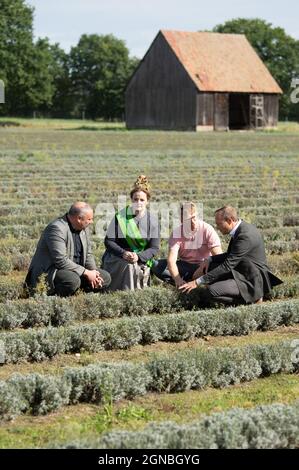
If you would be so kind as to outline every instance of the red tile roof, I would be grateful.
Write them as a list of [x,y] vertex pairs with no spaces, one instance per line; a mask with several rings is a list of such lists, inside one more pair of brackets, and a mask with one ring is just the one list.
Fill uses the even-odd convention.
[[161,30],[161,33],[164,37],[177,57],[184,67],[197,87],[200,91],[223,92],[271,93],[281,93],[283,92],[253,48],[248,41],[245,35],[239,34],[230,34],[203,32],[187,32],[167,30]]

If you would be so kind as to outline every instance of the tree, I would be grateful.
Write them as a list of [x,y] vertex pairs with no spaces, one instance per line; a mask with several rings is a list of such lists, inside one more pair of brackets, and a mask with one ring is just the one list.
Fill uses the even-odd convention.
[[51,68],[53,60],[51,48],[47,39],[38,39],[31,52],[31,56],[27,57],[28,62],[27,66],[29,86],[28,87],[27,96],[28,98],[27,109],[42,110],[46,107],[52,105],[52,99],[55,89],[53,75]]
[[32,28],[33,16],[33,9],[24,4],[24,0],[1,0],[0,17],[0,62],[1,66],[0,73],[1,78],[4,80],[6,89],[6,104],[0,109],[8,114],[13,111],[17,112],[24,108],[27,99],[28,87],[28,56],[32,54],[33,36]]
[[6,103],[0,107],[2,114],[25,115],[31,114],[33,110],[37,110],[44,106],[50,106],[54,90],[53,80],[49,67],[52,62],[51,49],[47,39],[39,39],[35,44],[33,40],[33,8],[25,4],[24,0],[0,0],[0,78],[4,80],[5,84]]
[[101,117],[107,119],[121,118],[124,112],[124,92],[126,84],[136,64],[136,59],[130,59],[128,50],[124,42],[111,35],[89,35],[83,34],[80,39],[77,46],[72,48],[70,54],[70,72],[73,90],[76,101],[75,108],[77,112],[85,112],[86,116],[93,118]]
[[16,115],[30,115],[34,111],[46,112],[60,117],[77,115],[83,111],[91,118],[102,117],[108,119],[123,117],[124,109],[124,90],[126,83],[136,64],[136,59],[130,59],[128,50],[123,41],[116,38],[112,35],[103,36],[93,35],[83,35],[77,46],[72,48],[71,52],[68,56],[57,44],[51,45],[46,37],[33,41],[33,17],[34,9],[26,4],[24,0],[0,0],[0,78],[5,82],[5,93],[6,103],[1,105],[0,110],[1,114]]
[[233,19],[217,26],[212,31],[223,33],[228,33],[245,34],[247,38],[279,84],[284,93],[280,102],[280,117],[285,118],[292,115],[296,110],[298,114],[296,118],[299,118],[299,110],[294,108],[290,100],[292,79],[299,76],[299,41],[286,34],[285,30],[280,27],[273,27],[272,24],[260,19],[248,19],[240,18]]
[[40,83],[40,89],[44,91],[44,101],[39,107],[39,111],[49,113],[53,116],[58,117],[63,117],[70,116],[74,105],[74,99],[71,93],[71,83],[69,71],[69,58],[67,53],[56,44],[53,45],[49,44],[48,39],[39,39],[36,46],[41,55],[41,59],[37,63],[41,66],[38,75],[39,79],[44,79],[44,87],[42,87],[42,83]]

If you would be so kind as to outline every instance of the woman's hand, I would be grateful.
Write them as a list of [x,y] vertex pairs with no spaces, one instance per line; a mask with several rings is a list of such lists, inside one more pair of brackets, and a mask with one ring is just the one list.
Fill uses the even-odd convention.
[[138,255],[136,253],[132,253],[132,257],[133,263],[137,263],[139,258],[138,259]]
[[136,263],[138,260],[138,255],[136,253],[128,251],[125,251],[122,256],[126,261],[132,264]]

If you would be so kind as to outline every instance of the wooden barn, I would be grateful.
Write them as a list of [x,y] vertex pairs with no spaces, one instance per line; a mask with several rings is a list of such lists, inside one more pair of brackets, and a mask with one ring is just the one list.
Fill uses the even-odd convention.
[[244,35],[203,32],[186,32],[161,30],[156,37],[128,83],[126,90],[126,124],[128,128],[199,130],[255,129],[277,126],[278,117],[279,95],[283,92]]

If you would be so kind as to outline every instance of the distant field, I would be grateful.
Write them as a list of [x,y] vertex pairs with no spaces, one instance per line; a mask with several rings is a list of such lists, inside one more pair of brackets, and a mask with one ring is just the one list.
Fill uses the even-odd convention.
[[[31,118],[12,118],[0,117],[0,126],[11,127],[20,127],[33,128],[72,129],[90,128],[90,130],[103,130],[107,129],[116,130],[120,130],[125,129],[125,122],[111,122],[76,119],[57,119]],[[287,122],[279,122],[276,129],[265,131],[266,132],[299,132],[299,123],[285,121]]]
[[87,120],[73,119],[59,119],[19,118],[10,118],[0,117],[0,127],[21,127],[39,129],[79,129],[84,128],[92,130],[103,130],[107,129],[118,130],[125,128],[125,124],[122,122],[108,122]]
[[[127,131],[122,123],[106,123],[89,121],[1,119],[0,131],[0,341],[6,341],[10,348],[7,362],[0,369],[0,417],[9,418],[15,405],[15,421],[2,421],[0,427],[0,447],[41,447],[86,438],[95,439],[107,431],[119,429],[139,430],[152,421],[191,422],[201,416],[237,407],[249,408],[262,404],[293,403],[298,396],[299,381],[296,369],[277,364],[281,341],[299,339],[299,281],[299,123],[280,123],[277,130],[260,132],[236,132],[210,133]],[[152,188],[152,201],[169,203],[185,200],[202,201],[204,219],[212,224],[214,210],[227,203],[235,205],[244,219],[257,225],[263,231],[269,262],[273,271],[285,280],[272,302],[265,303],[261,324],[257,327],[258,319],[246,323],[246,313],[253,315],[250,306],[234,312],[241,331],[230,334],[229,326],[218,329],[207,321],[207,333],[193,335],[189,305],[179,299],[176,309],[176,294],[155,282],[148,301],[142,292],[134,295],[108,294],[99,298],[82,296],[56,304],[41,296],[31,301],[22,298],[22,282],[39,236],[46,224],[57,216],[66,212],[72,202],[79,199],[88,201],[95,207],[100,202],[116,203],[118,194],[129,194],[132,184],[141,172],[149,176]],[[270,344],[273,356],[269,374],[249,371],[246,377],[240,378],[234,365],[239,353],[232,353],[225,370],[230,370],[231,379],[219,386],[184,385],[184,366],[180,366],[179,388],[153,392],[143,376],[137,379],[133,365],[140,362],[145,364],[164,353],[170,360],[178,352],[191,355],[196,351],[215,351],[217,347],[233,348]],[[92,396],[87,393],[76,401],[67,400],[56,380],[63,375],[66,366],[77,367],[83,375],[87,365],[104,363],[115,364],[126,360],[128,383],[115,384],[117,372],[110,371],[100,384],[100,390]],[[156,320],[141,333],[141,321],[159,314],[159,321],[187,311],[186,316],[161,326],[158,334]],[[103,242],[93,233],[95,255],[99,262],[103,251]],[[24,381],[16,393],[9,379],[18,371]],[[144,388],[144,396],[139,396],[133,386],[134,380]],[[18,398],[29,379],[26,398]],[[167,242],[162,240],[161,256],[166,254]],[[84,378],[86,387],[91,387],[89,372]],[[198,311],[198,316],[207,316],[207,311]],[[47,374],[50,378],[46,385],[42,382]],[[84,334],[80,329],[84,323],[87,329]],[[125,323],[130,316],[132,327]],[[229,315],[222,321],[230,323]],[[31,378],[38,373],[42,379]],[[224,248],[228,242],[222,237]]]

